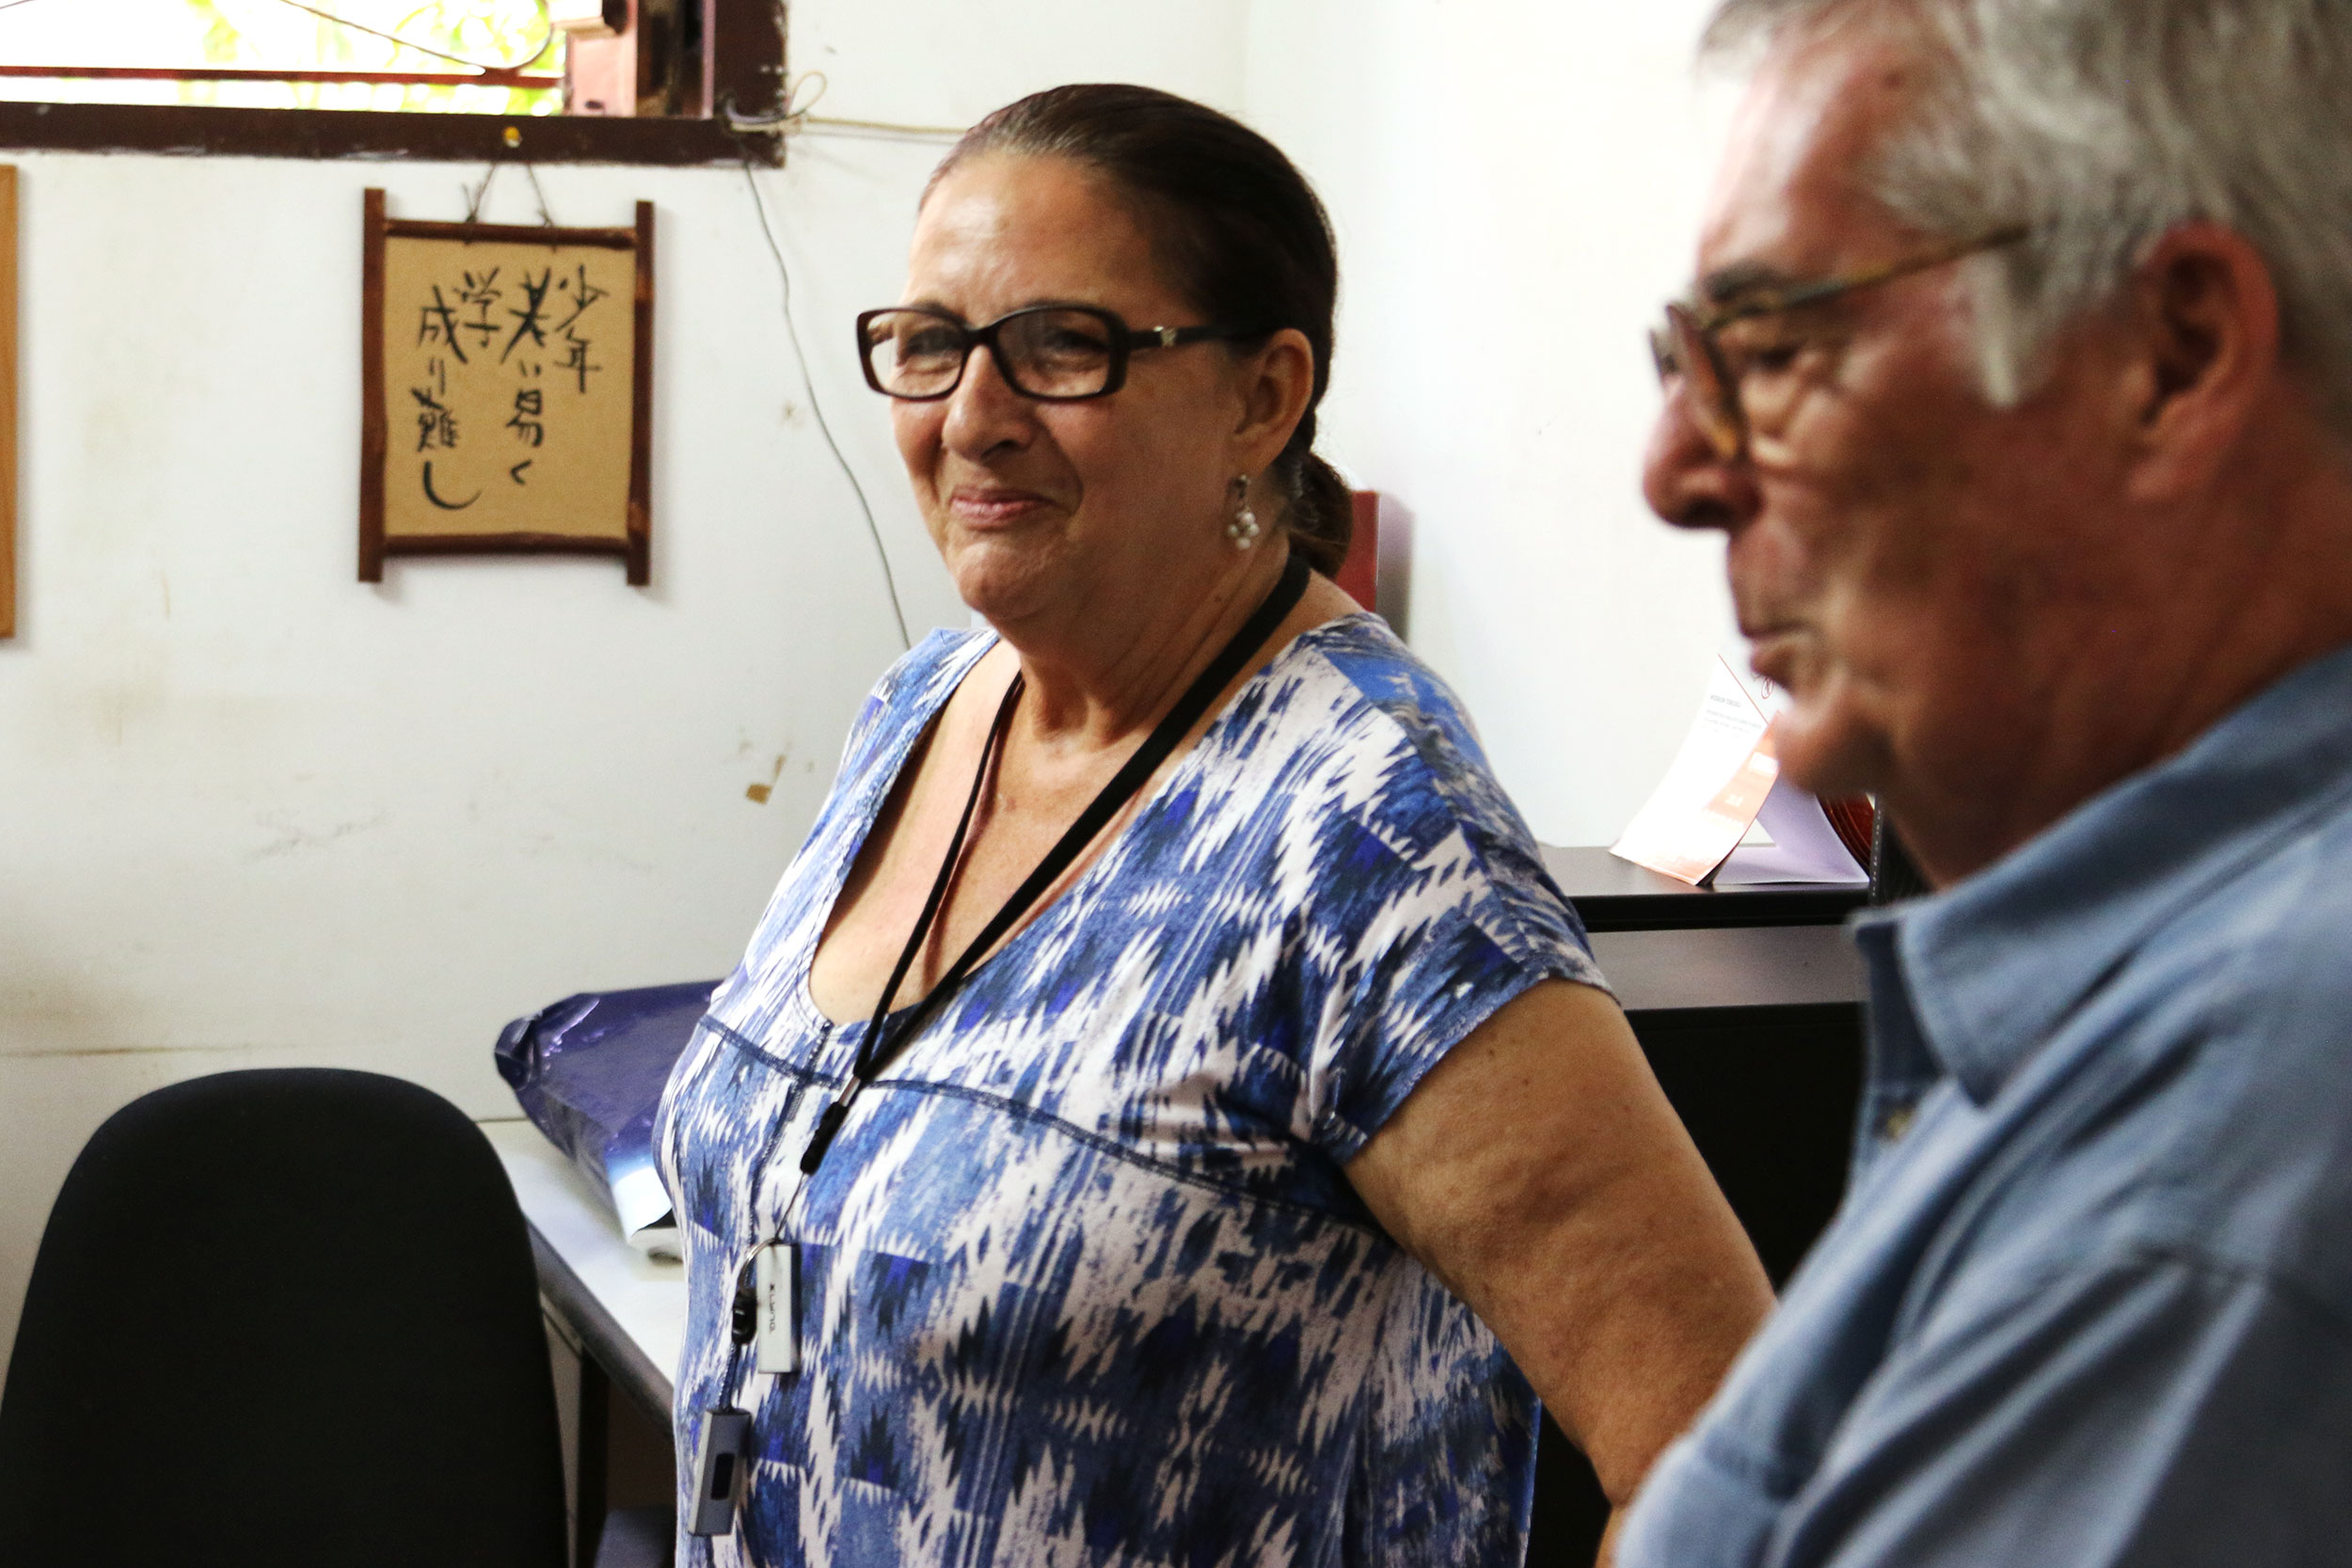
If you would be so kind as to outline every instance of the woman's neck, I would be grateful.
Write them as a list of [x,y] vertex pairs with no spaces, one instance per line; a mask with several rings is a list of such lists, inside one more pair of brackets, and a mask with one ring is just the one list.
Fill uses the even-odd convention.
[[1025,739],[1057,751],[1080,752],[1120,748],[1152,727],[1266,599],[1282,573],[1288,547],[1277,542],[1272,548],[1233,553],[1230,563],[1201,589],[1166,588],[1145,596],[1141,614],[1117,617],[1084,612],[1053,628],[1024,625],[997,628],[1019,660],[1026,689],[1015,725]]

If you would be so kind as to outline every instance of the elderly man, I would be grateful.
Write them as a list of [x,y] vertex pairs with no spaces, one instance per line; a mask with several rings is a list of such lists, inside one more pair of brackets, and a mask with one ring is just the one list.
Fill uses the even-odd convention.
[[1729,0],[1709,45],[1748,52],[1756,71],[1704,227],[1699,286],[1659,338],[1669,394],[1648,457],[1647,496],[1670,522],[1724,531],[1737,608],[1759,669],[1794,694],[1778,736],[1784,766],[1816,790],[1875,792],[1938,894],[1859,927],[1870,984],[1870,1076],[1847,1206],[1695,1431],[1668,1451],[1625,1525],[1619,1561],[1631,1565],[2286,1563],[2352,1560],[2352,0]]

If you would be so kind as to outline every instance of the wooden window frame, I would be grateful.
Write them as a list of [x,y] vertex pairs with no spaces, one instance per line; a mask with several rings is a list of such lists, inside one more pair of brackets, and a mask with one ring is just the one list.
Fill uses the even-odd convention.
[[[540,116],[319,109],[276,109],[188,105],[0,102],[0,150],[457,162],[605,163],[662,166],[782,162],[781,136],[737,129],[723,117]],[[702,102],[753,121],[776,116],[783,108],[785,40],[780,0],[700,0],[703,15]]]
[[13,166],[0,166],[0,640],[16,636],[16,555],[18,472],[17,453],[18,284],[17,221],[17,171]]

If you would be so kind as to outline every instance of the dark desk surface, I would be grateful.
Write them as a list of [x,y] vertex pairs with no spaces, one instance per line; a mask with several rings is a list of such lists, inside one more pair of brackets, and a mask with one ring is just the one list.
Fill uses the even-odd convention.
[[1627,1012],[1636,1018],[1651,1013],[1849,1006],[1861,1002],[1864,990],[1859,957],[1843,927],[1786,925],[1743,927],[1598,931],[1590,936],[1594,955]]
[[1867,901],[1867,888],[1834,884],[1795,884],[1723,891],[1697,888],[1614,857],[1605,847],[1541,847],[1546,867],[1593,932],[1704,927],[1835,925]]

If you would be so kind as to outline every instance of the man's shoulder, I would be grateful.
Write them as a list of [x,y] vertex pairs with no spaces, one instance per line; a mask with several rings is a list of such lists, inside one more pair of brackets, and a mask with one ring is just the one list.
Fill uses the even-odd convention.
[[[2012,1242],[2029,1252],[2040,1243],[2083,1259],[2159,1253],[2272,1281],[2352,1326],[2352,805],[2320,809],[2220,883],[2202,889],[2118,966],[2053,1045],[2079,1063],[2036,1120],[2047,1144],[2042,1167],[2056,1188],[2019,1194]],[[2047,1203],[2047,1230],[2024,1209]]]
[[[2123,978],[2155,990],[2175,990],[2182,1013],[2204,1032],[2239,1037],[2261,1046],[2271,1062],[2305,1054],[2335,1059],[2352,1037],[2352,792],[2320,804],[2225,879],[2184,902],[2129,961]],[[2352,1073],[2339,1073],[2344,1096],[2352,1101]]]

